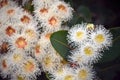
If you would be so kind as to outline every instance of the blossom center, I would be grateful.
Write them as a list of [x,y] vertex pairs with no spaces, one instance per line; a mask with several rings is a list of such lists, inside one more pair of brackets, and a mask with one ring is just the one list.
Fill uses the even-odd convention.
[[87,76],[87,71],[85,70],[80,70],[78,74],[79,78],[85,80],[86,80]]
[[24,80],[24,78],[23,77],[18,75],[17,78],[17,80]]
[[48,67],[50,67],[52,65],[52,61],[50,57],[46,57],[44,61],[45,65]]
[[93,48],[91,47],[85,47],[84,50],[85,54],[89,56],[93,54]]
[[61,4],[58,6],[59,11],[60,10],[66,12],[67,11],[65,6]]
[[22,56],[20,54],[17,54],[13,55],[14,62],[15,61],[17,62],[21,60]]
[[51,33],[49,33],[44,36],[48,39],[50,39]]
[[79,31],[76,33],[76,37],[79,39],[82,39],[84,34],[83,32]]
[[30,18],[28,16],[24,15],[21,19],[22,22],[25,23],[29,23],[30,22]]
[[25,38],[21,37],[20,37],[16,40],[16,44],[18,48],[25,48],[26,44],[27,46],[27,41],[26,43]]
[[10,36],[14,33],[15,33],[15,28],[14,30],[11,26],[8,26],[7,30],[6,28],[6,33],[9,37]]
[[5,6],[8,5],[8,1],[6,0],[2,0],[0,3],[0,8]]
[[48,13],[48,9],[44,8],[42,8],[41,10],[40,8],[40,13],[44,13],[42,14]]
[[57,19],[54,17],[53,17],[49,19],[49,24],[53,26],[57,23]]
[[61,68],[60,67],[57,71],[57,72],[60,76],[63,72],[63,69]]
[[3,60],[2,63],[3,68],[6,69],[7,67],[6,60]]
[[26,34],[31,37],[34,37],[35,35],[34,31],[29,29],[30,30],[26,30]]
[[73,80],[73,76],[72,75],[69,75],[65,76],[64,80]]
[[35,53],[38,54],[40,53],[40,45],[36,45],[35,48]]
[[13,15],[15,12],[15,10],[13,9],[11,9],[7,11],[8,16],[9,15]]
[[28,72],[29,72],[33,71],[35,66],[34,65],[32,62],[28,61],[24,66],[24,69]]
[[0,47],[0,52],[3,53],[7,53],[8,51],[8,46],[9,48],[8,42],[3,42],[1,46]]
[[100,44],[104,42],[105,40],[105,38],[103,34],[99,34],[95,36],[95,41]]

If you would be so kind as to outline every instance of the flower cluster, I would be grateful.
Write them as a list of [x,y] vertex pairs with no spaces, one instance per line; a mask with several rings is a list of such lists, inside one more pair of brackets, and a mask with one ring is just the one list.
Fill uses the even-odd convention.
[[[36,80],[38,75],[40,75],[42,71],[46,72],[50,74],[51,80],[93,80],[95,73],[92,68],[92,63],[95,63],[102,56],[101,51],[108,48],[111,44],[112,37],[109,31],[105,29],[102,25],[96,25],[84,23],[73,26],[70,30],[68,27],[62,26],[62,23],[66,22],[72,18],[72,14],[73,10],[70,6],[70,5],[60,0],[33,0],[32,4],[34,5],[34,12],[33,16],[27,11],[16,4],[18,3],[11,1],[13,0],[0,0],[0,73],[3,78],[9,77],[12,80]],[[50,38],[51,34],[59,30],[68,30],[68,32],[67,39],[70,46],[74,48],[74,49],[70,51],[71,55],[68,55],[68,61],[65,61],[59,54],[52,46],[50,40]],[[24,0],[27,1],[29,0]]]
[[105,49],[109,49],[107,48],[110,47],[112,43],[112,36],[110,32],[108,31],[110,30],[106,30],[102,25],[96,25],[84,23],[80,24],[78,24],[74,26],[68,31],[68,35],[67,36],[68,42],[70,46],[74,46],[75,48],[71,51],[71,55],[69,56],[69,60],[72,62],[79,64],[79,65],[84,64],[90,64],[94,63],[99,60],[99,59],[102,55],[102,51]]

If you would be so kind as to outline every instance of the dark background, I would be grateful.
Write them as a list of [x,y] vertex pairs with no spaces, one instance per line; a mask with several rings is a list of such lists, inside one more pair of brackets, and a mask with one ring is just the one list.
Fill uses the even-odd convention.
[[[84,6],[84,7],[88,8],[91,15],[91,20],[86,20],[84,21],[91,22],[97,24],[101,24],[105,25],[106,28],[120,27],[120,1],[118,0],[64,0],[69,3],[70,3],[73,8],[74,8],[76,13],[79,15],[81,15],[81,13],[79,13],[78,9],[80,6]],[[101,75],[102,72],[100,73],[97,68],[96,70],[97,76],[99,76],[101,80],[108,80],[103,77],[110,75],[108,76],[111,76],[112,75],[112,71],[111,72],[111,73],[106,74],[108,73],[105,74],[107,75]],[[112,67],[115,68],[116,68],[116,69],[116,73],[112,79],[109,80],[120,80],[120,69],[117,68],[116,67]],[[120,65],[120,58],[119,58],[115,59],[116,60],[110,62],[110,64],[116,63],[116,64]],[[44,75],[46,74],[42,73],[42,75],[38,77],[38,80],[47,80],[47,79]],[[0,80],[9,80],[7,79],[2,79],[0,76]],[[20,2],[21,2],[21,0],[17,0]],[[78,22],[80,21],[76,22],[76,23],[80,23]],[[110,70],[113,70],[112,69],[111,67]],[[99,79],[94,79],[97,80]],[[109,68],[107,69],[109,70]]]
[[91,13],[92,19],[90,22],[97,24],[102,24],[109,28],[110,27],[119,27],[120,25],[120,1],[118,0],[64,0],[68,2],[72,1],[71,2],[72,7],[75,9],[76,12],[80,6],[84,6],[88,8],[89,9]]

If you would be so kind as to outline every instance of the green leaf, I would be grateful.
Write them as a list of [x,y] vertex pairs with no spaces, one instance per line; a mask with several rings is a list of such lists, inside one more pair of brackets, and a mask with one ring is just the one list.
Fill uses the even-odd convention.
[[79,6],[78,10],[77,8],[77,12],[78,12],[80,16],[84,18],[86,22],[91,22],[92,16],[91,12],[88,7],[84,6]]
[[120,57],[120,49],[119,51],[120,47],[120,28],[114,28],[110,29],[110,30],[113,35],[113,43],[112,47],[109,48],[109,50],[105,50],[103,53],[102,60],[101,58],[100,63],[107,62],[114,60],[119,57]]
[[102,63],[105,62],[111,61],[117,58],[118,57],[120,57],[120,37],[114,41],[113,45],[109,50],[105,50],[102,57],[101,61]]
[[70,48],[67,43],[68,43],[66,39],[67,34],[68,32],[64,30],[60,31],[59,31],[52,34],[50,38],[51,43],[55,50],[66,60],[67,60],[67,56],[69,53]]

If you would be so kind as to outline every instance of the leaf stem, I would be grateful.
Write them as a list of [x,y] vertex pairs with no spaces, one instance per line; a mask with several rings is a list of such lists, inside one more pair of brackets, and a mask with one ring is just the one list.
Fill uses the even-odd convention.
[[72,50],[72,48],[71,48],[67,45],[60,41],[56,39],[52,38],[54,40],[59,43]]
[[120,36],[119,36],[113,40],[113,44],[116,40],[120,39]]
[[109,28],[109,30],[117,29],[120,28],[120,27],[116,27],[112,28]]

